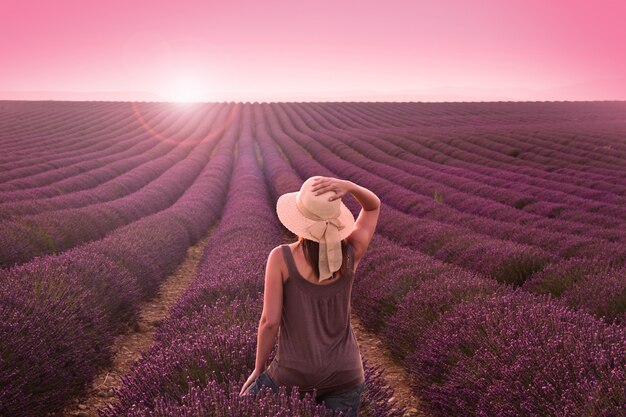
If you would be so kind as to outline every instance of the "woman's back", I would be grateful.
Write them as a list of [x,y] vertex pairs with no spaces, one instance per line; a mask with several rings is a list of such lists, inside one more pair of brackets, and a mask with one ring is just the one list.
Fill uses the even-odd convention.
[[288,277],[283,286],[283,305],[278,350],[276,356],[268,368],[268,374],[278,385],[298,386],[301,392],[311,392],[316,389],[318,395],[350,389],[364,382],[364,373],[361,356],[350,322],[351,305],[350,301],[354,275],[354,247],[347,241],[345,259],[347,267],[345,275],[335,278],[324,284],[316,284],[302,276],[296,265],[290,246],[286,244],[281,245],[283,254],[288,271]]
[[[289,245],[279,245],[269,253],[266,269],[263,309],[259,326],[257,352],[254,370],[242,387],[240,394],[259,392],[262,386],[268,385],[277,394],[280,386],[298,387],[301,393],[316,391],[316,402],[323,401],[331,409],[345,411],[352,417],[358,415],[361,391],[366,387],[361,355],[350,322],[351,305],[350,301],[356,266],[366,251],[374,233],[380,209],[380,199],[369,190],[351,182],[330,177],[314,176],[304,181],[299,191],[282,194],[276,202],[277,215],[282,225],[302,239],[302,253],[298,247],[296,255],[306,277],[301,275]],[[341,199],[349,191],[362,207],[356,222],[353,215]],[[279,338],[277,354],[267,369],[265,365],[277,334]]]

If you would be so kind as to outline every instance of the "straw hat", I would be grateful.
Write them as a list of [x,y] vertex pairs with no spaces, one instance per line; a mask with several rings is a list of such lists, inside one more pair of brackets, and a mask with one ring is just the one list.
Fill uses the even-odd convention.
[[316,196],[312,190],[313,182],[321,176],[313,176],[304,181],[299,191],[295,192],[285,193],[278,198],[276,206],[278,218],[285,227],[295,234],[320,243],[319,261],[320,281],[331,278],[333,273],[340,269],[342,263],[341,240],[350,235],[354,227],[355,221],[354,217],[348,208],[340,199],[328,200],[329,196],[336,194],[333,190]]

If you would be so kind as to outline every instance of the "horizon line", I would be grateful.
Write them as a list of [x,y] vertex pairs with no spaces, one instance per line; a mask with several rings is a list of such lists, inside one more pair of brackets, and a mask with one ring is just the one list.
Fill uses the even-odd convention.
[[106,102],[129,103],[164,103],[181,105],[192,104],[222,104],[231,103],[235,104],[290,103],[491,103],[529,103],[566,102],[626,102],[626,99],[577,99],[573,100],[569,99],[539,100],[526,99],[512,100],[455,100],[433,101],[411,100],[268,100],[233,100],[211,101],[179,101],[157,100],[114,100],[98,99],[86,100],[64,99],[4,99],[0,98],[0,102]]

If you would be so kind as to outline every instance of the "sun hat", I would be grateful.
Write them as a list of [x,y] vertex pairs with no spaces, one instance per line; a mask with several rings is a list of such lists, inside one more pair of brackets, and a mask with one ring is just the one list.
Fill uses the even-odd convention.
[[276,204],[277,215],[282,224],[289,230],[295,234],[314,241],[319,242],[319,261],[320,281],[331,278],[333,273],[340,269],[342,263],[341,240],[348,236],[353,230],[355,223],[354,217],[348,208],[340,199],[328,200],[329,196],[337,193],[333,190],[317,195],[312,190],[313,182],[322,176],[313,176],[304,181],[299,191],[286,193],[279,197]]

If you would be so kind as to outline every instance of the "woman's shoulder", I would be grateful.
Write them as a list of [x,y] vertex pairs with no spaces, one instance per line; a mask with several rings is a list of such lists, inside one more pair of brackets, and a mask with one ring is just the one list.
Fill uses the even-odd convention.
[[281,244],[274,247],[270,252],[268,256],[268,261],[276,262],[284,266],[286,263],[285,249],[291,251],[289,244]]

